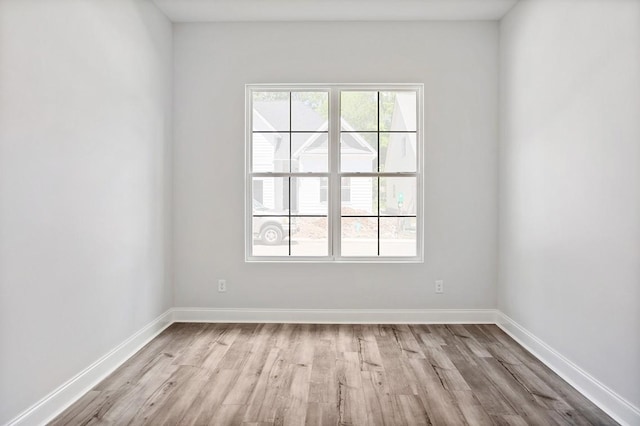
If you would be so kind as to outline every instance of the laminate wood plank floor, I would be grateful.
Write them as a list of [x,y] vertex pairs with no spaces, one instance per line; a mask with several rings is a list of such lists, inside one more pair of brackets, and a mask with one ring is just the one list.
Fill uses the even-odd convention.
[[322,325],[300,324],[228,324],[176,323],[168,328],[108,377],[52,421],[52,425],[417,425],[615,425],[614,421],[494,325]]

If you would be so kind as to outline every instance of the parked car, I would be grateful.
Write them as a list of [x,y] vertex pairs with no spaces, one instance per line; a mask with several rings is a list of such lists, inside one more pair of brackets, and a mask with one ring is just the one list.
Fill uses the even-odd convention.
[[[253,203],[253,212],[254,214],[252,227],[253,229],[253,239],[268,245],[275,245],[279,244],[286,238],[298,231],[297,223],[295,218],[291,218],[289,223],[289,210],[276,210],[268,208],[254,198]],[[261,216],[255,217],[256,214]]]

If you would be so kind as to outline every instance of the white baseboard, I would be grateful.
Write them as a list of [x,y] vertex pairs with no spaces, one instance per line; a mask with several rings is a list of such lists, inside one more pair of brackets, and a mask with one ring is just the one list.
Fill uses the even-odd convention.
[[496,323],[499,327],[542,362],[591,401],[622,425],[629,426],[640,426],[640,409],[626,400],[568,359],[502,312],[497,311]]
[[509,317],[495,309],[415,309],[393,310],[291,309],[245,309],[199,308],[172,308],[146,326],[91,365],[8,423],[8,426],[27,426],[44,424],[51,420],[115,370],[147,343],[174,322],[242,322],[279,323],[283,322],[298,323],[334,323],[421,324],[444,323],[496,324],[537,358],[622,425],[640,426],[640,410],[587,373]]
[[495,323],[496,310],[490,309],[375,309],[249,309],[239,308],[235,309],[213,308],[172,308],[174,322],[223,322],[246,323],[303,323],[362,324],[372,323],[379,324],[418,324],[441,323]]
[[168,310],[119,345],[35,404],[9,422],[7,426],[21,426],[42,425],[52,420],[65,409],[100,382],[172,323],[171,310]]

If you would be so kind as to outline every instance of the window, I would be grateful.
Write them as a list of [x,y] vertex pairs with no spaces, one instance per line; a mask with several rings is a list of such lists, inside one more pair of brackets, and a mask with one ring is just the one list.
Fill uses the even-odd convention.
[[[341,200],[343,203],[350,202],[351,198],[350,183],[350,178],[347,177],[342,180],[341,187]],[[320,202],[328,202],[328,178],[321,178],[320,185]]]
[[421,125],[422,85],[351,86],[343,85],[319,86],[304,85],[286,86],[274,85],[268,86],[248,85],[247,90],[247,210],[246,255],[248,261],[422,261],[422,166]]

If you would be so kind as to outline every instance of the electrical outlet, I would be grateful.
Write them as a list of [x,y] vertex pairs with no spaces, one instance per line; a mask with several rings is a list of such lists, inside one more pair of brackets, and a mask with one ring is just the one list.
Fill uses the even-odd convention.
[[440,293],[438,294],[444,293],[444,284],[443,280],[436,280],[435,283],[435,293]]
[[218,282],[218,292],[226,292],[227,289],[226,280],[223,279],[219,279]]

